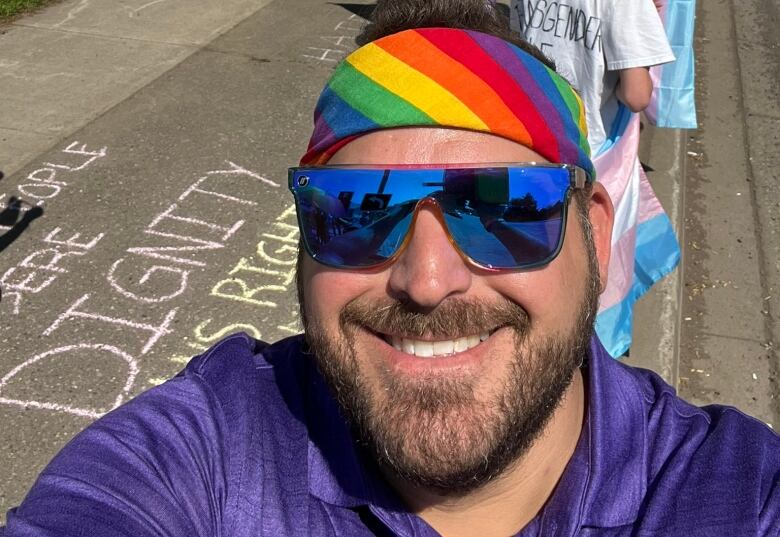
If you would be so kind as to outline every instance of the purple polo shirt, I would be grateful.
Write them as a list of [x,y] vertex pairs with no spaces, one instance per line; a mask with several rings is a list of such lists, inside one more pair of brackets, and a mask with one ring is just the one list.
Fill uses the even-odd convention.
[[[362,536],[367,535],[434,536],[436,532],[405,508],[373,468],[357,451],[348,430],[310,357],[302,353],[300,336],[267,347],[240,333],[225,340],[192,361],[180,375],[103,417],[73,439],[45,469],[20,507],[9,511],[4,537],[37,535],[224,537]],[[544,509],[519,536],[775,536],[780,535],[780,438],[761,423],[725,406],[694,407],[677,398],[672,389],[652,373],[613,361],[594,338],[586,368],[589,407],[586,424],[573,457]]]

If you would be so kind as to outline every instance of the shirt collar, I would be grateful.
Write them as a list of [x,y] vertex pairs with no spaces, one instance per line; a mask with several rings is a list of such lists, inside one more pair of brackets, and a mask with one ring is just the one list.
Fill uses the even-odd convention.
[[399,535],[407,536],[429,533],[427,525],[419,518],[408,512],[396,494],[386,483],[374,465],[364,457],[352,437],[348,426],[342,416],[338,405],[331,395],[325,382],[310,359],[308,367],[310,371],[308,415],[309,436],[308,459],[309,491],[313,496],[331,505],[352,509],[368,507]]
[[587,427],[589,459],[588,480],[582,503],[583,523],[589,526],[616,527],[633,523],[636,519],[647,488],[647,474],[646,401],[652,402],[653,394],[649,387],[641,383],[638,376],[632,374],[630,368],[611,357],[595,335],[591,341],[589,358],[587,367],[589,416]]
[[[544,527],[556,526],[556,534],[567,535],[562,525],[608,527],[615,527],[630,524],[636,520],[647,487],[646,476],[647,449],[644,401],[652,401],[653,395],[624,365],[612,359],[594,335],[590,345],[588,362],[584,370],[588,394],[588,409],[586,422],[575,452],[552,497],[542,513]],[[361,457],[337,405],[316,368],[310,361],[310,379],[308,424],[310,433],[308,456],[310,493],[328,504],[349,508],[379,504],[405,518],[400,502],[373,468],[368,467]]]
[[308,459],[309,487],[312,494],[321,500],[334,505],[350,508],[367,505],[370,501],[369,475],[364,471],[348,426],[342,416],[339,407],[331,395],[325,382],[314,364],[309,360],[310,379],[307,409],[307,417],[309,432]]

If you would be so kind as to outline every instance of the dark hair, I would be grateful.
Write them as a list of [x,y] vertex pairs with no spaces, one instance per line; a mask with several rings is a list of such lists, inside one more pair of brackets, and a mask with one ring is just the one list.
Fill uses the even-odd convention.
[[498,37],[517,46],[554,70],[556,65],[536,47],[524,39],[521,35],[510,30],[508,17],[496,8],[493,0],[378,0],[372,14],[371,21],[356,39],[357,44],[361,46],[382,37],[410,29],[430,27],[443,27],[473,30]]

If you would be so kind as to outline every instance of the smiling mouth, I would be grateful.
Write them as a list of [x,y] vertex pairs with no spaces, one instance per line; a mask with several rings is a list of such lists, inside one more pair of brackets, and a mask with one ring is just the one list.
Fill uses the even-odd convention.
[[434,358],[451,356],[472,349],[490,337],[491,332],[484,332],[478,335],[473,335],[465,336],[454,339],[433,341],[416,339],[385,334],[381,335],[386,342],[397,350],[404,353],[418,357],[425,358]]

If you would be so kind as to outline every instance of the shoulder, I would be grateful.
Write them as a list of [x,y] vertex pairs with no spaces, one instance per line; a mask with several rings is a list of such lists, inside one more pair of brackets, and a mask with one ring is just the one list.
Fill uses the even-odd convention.
[[661,534],[718,535],[780,535],[780,437],[765,424],[729,406],[717,405],[697,407],[678,397],[673,389],[651,371],[623,367],[625,375],[633,379],[643,396],[646,413],[645,431],[646,491],[643,508],[645,525],[656,525]]
[[252,338],[245,333],[237,333],[220,341],[203,354],[193,358],[177,377],[203,383],[224,403],[229,403],[242,398],[244,390],[250,390],[256,398],[272,395],[277,389],[267,389],[256,394],[257,383],[266,383],[273,380],[273,385],[281,383],[279,390],[286,389],[288,384],[304,374],[305,367],[301,336],[291,337],[270,345]]
[[[303,479],[284,465],[298,464],[306,452],[305,431],[295,436],[294,431],[304,428],[294,410],[300,398],[298,387],[303,360],[299,341],[293,338],[267,347],[242,333],[226,338],[199,357],[193,358],[184,370],[170,381],[147,391],[96,421],[73,439],[46,468],[22,504],[9,515],[8,535],[23,527],[58,528],[57,535],[208,535],[230,530],[230,524],[257,524],[264,493],[274,495],[279,491],[269,489],[267,476],[282,471],[299,480]],[[243,516],[248,508],[255,518]]]
[[[161,385],[147,391],[98,421],[95,425],[103,426],[118,422],[125,431],[128,423],[140,422],[146,430],[154,430],[156,424],[167,419],[175,420],[182,428],[190,427],[201,433],[207,433],[203,429],[208,424],[214,429],[213,434],[205,434],[206,438],[228,439],[239,436],[252,430],[254,422],[262,421],[266,415],[287,413],[286,397],[281,392],[295,392],[303,372],[303,362],[299,338],[290,338],[271,345],[256,340],[244,333],[237,333],[222,340],[201,355],[194,357],[178,375]],[[161,434],[170,432],[172,437],[178,436],[171,431],[157,431]]]

